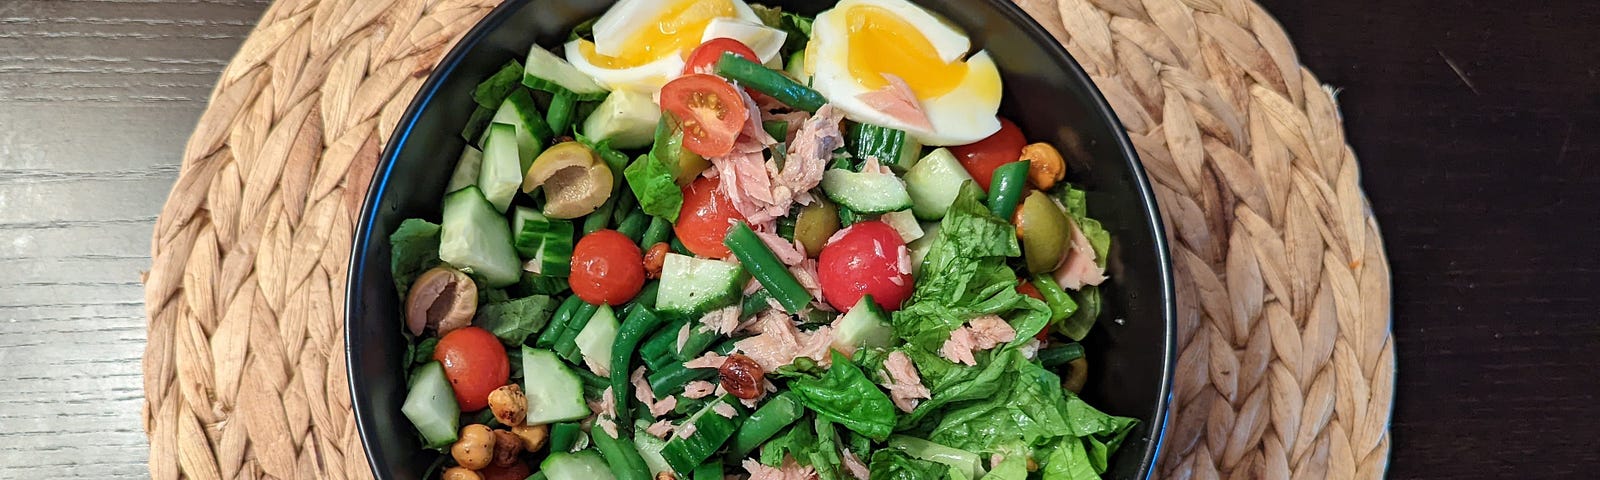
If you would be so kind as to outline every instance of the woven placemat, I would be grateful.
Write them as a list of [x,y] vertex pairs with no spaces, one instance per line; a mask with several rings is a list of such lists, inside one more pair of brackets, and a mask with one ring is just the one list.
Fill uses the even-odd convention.
[[[1286,35],[1269,14],[1250,0],[1015,0],[1053,33],[1082,64],[1118,112],[1151,176],[1167,224],[1177,276],[1180,349],[1172,415],[1158,473],[1161,478],[1378,478],[1386,468],[1394,369],[1388,269],[1377,228],[1359,186],[1356,158],[1346,145],[1332,93],[1300,66]],[[144,362],[145,428],[150,437],[150,470],[154,478],[370,478],[350,410],[344,358],[342,299],[354,221],[386,137],[436,62],[459,37],[501,0],[281,0],[271,6],[224,73],[184,153],[181,174],[153,231],[153,266],[145,279],[150,338]]]

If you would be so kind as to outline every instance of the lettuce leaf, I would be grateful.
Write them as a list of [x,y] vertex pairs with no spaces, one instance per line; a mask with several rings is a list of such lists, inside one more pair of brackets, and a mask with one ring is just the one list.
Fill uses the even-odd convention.
[[798,396],[801,403],[824,419],[841,424],[847,428],[879,441],[886,439],[894,428],[897,411],[888,397],[847,357],[833,350],[831,367],[821,377],[801,377],[790,381],[789,386]]
[[674,179],[674,168],[652,155],[642,155],[624,170],[624,175],[633,194],[638,200],[640,207],[645,213],[663,218],[673,222],[677,221],[684,198]]
[[405,299],[411,285],[422,273],[439,264],[440,225],[425,220],[412,218],[404,220],[390,237],[391,249],[391,271],[395,287],[400,298]]
[[914,458],[901,451],[889,449],[882,449],[873,454],[869,465],[870,475],[870,480],[944,480],[950,468],[938,463]]
[[543,295],[535,295],[502,302],[483,305],[478,310],[473,323],[493,334],[508,346],[516,346],[522,344],[528,336],[541,330],[546,325],[559,303],[550,297]]

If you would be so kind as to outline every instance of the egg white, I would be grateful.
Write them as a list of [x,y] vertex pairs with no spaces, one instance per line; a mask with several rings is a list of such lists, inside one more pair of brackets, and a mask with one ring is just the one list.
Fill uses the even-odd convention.
[[[654,28],[663,11],[673,6],[675,2],[659,0],[621,0],[615,4],[595,22],[593,35],[597,53],[607,56],[617,56],[625,45],[641,28]],[[758,24],[762,21],[744,0],[731,0],[737,18]]]
[[787,32],[766,26],[758,21],[754,22],[733,18],[716,18],[709,23],[702,37],[702,43],[718,38],[728,38],[737,40],[749,47],[756,53],[761,63],[769,64],[777,58],[783,45],[787,39]]
[[594,64],[582,54],[579,48],[580,40],[574,40],[567,43],[564,48],[567,60],[573,67],[590,76],[610,90],[630,90],[648,92],[658,90],[669,81],[680,75],[686,62],[678,55],[667,55],[660,59],[640,66],[617,69],[606,68]]
[[999,107],[1001,83],[998,70],[986,51],[980,51],[967,58],[968,72],[957,87],[937,97],[918,99],[932,128],[918,128],[899,121],[861,100],[858,96],[873,91],[857,83],[848,66],[847,10],[851,5],[874,5],[896,14],[922,32],[944,61],[954,61],[966,54],[971,42],[966,36],[922,8],[901,0],[844,0],[837,8],[821,13],[814,22],[811,40],[814,54],[808,54],[807,66],[814,71],[811,85],[854,121],[905,130],[924,145],[937,146],[960,145],[977,142],[1001,128],[996,115]]

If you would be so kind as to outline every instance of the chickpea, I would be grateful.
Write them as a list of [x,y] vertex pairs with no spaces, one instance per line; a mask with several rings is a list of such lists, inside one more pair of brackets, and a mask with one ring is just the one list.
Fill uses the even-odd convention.
[[655,480],[677,480],[676,476],[673,472],[669,471],[662,471],[655,476]]
[[759,398],[764,392],[764,371],[755,361],[747,356],[739,354],[731,354],[719,369],[721,386],[734,396],[738,398],[747,400]]
[[526,418],[527,400],[525,395],[519,386],[515,384],[509,384],[498,388],[490,393],[487,398],[488,403],[495,418],[501,423],[508,426],[522,425]]
[[470,470],[479,470],[489,465],[495,452],[496,437],[488,427],[482,424],[472,424],[462,428],[459,439],[451,448],[451,454],[458,464]]
[[459,467],[451,467],[445,470],[442,475],[442,480],[482,480],[482,476],[473,470],[457,466]]
[[523,450],[523,443],[519,436],[508,430],[494,430],[495,443],[492,463],[496,466],[503,467],[507,467],[512,465],[519,461],[519,456]]
[[1028,177],[1037,189],[1048,190],[1065,177],[1065,166],[1063,158],[1056,148],[1047,143],[1041,143],[1029,144],[1023,148],[1020,159],[1031,161]]
[[512,427],[512,432],[518,436],[521,440],[525,451],[534,452],[541,450],[547,442],[549,430],[549,425],[523,425],[519,424]]

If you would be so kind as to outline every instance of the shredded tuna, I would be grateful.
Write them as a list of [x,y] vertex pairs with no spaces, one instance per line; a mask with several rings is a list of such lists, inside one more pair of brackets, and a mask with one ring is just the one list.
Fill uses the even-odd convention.
[[678,401],[677,397],[669,395],[666,398],[649,405],[648,410],[650,414],[653,418],[658,418],[672,411],[676,408]]
[[826,240],[824,246],[830,245],[841,239],[851,231],[854,227],[854,225],[841,229],[837,231]]
[[594,425],[599,427],[614,438],[618,438],[617,428],[614,422],[615,415],[615,405],[614,396],[611,388],[607,387],[602,393],[599,401],[591,401],[587,402],[590,409],[594,414]]
[[868,480],[870,477],[870,471],[867,465],[851,451],[847,449],[841,453],[842,462],[849,474],[858,480]]
[[747,280],[742,292],[746,296],[748,296],[763,288],[763,285],[759,283],[758,279],[752,277]]
[[1016,338],[1016,332],[1005,320],[995,315],[985,315],[969,321],[967,325],[952,331],[949,338],[940,348],[940,355],[953,362],[976,366],[974,352],[993,348]]
[[1043,342],[1035,338],[1021,344],[1018,348],[1018,352],[1026,359],[1031,360],[1035,358],[1039,350],[1043,348]]
[[810,113],[805,111],[789,111],[791,112],[768,113],[763,114],[763,121],[782,121],[787,123],[787,128],[784,138],[777,140],[787,142],[794,138],[795,134],[804,122],[811,117]]
[[889,391],[891,399],[895,405],[903,411],[910,412],[914,410],[921,399],[931,398],[931,391],[921,383],[920,376],[910,358],[901,351],[897,350],[890,353],[885,360],[883,365],[890,381],[884,385]]
[[758,238],[760,238],[763,242],[784,265],[791,266],[795,265],[806,259],[806,255],[791,242],[774,233],[766,232],[755,232]]
[[817,259],[805,259],[789,268],[799,284],[808,292],[815,301],[813,305],[831,311],[831,307],[824,301],[819,279]]
[[812,332],[800,332],[788,315],[768,315],[756,327],[760,333],[737,342],[734,347],[751,358],[767,372],[792,363],[797,357],[808,357],[825,366],[830,363],[829,348],[833,339],[833,328],[827,325]]
[[830,104],[821,106],[815,115],[805,120],[795,132],[786,152],[783,168],[775,177],[775,185],[787,191],[775,191],[775,196],[787,196],[791,198],[795,195],[809,191],[820,183],[828,160],[832,158],[833,152],[844,145],[843,135],[839,128],[845,114],[841,111]]
[[717,402],[712,406],[712,410],[716,413],[730,419],[737,416],[737,411],[729,404],[722,402]]
[[674,439],[686,438],[693,435],[698,430],[693,423],[685,423],[674,430],[672,437]]
[[912,269],[909,251],[905,245],[898,246],[897,255],[897,269],[899,273],[906,274],[912,274]]
[[857,95],[857,98],[872,108],[879,111],[914,130],[931,131],[932,125],[915,94],[905,81],[896,75],[883,73],[883,77],[889,83],[882,88]]
[[864,161],[860,172],[868,173],[872,173],[888,175],[892,175],[893,171],[880,163],[880,159],[869,155]]
[[725,335],[733,332],[738,327],[741,312],[740,305],[736,304],[707,313],[699,321],[707,328],[714,332]]
[[685,387],[684,397],[692,399],[698,399],[703,398],[709,395],[715,390],[716,386],[707,381],[701,380],[696,380],[688,383]]
[[608,369],[604,366],[594,362],[590,357],[584,357],[583,361],[586,367],[593,373],[602,377],[608,377],[610,374]]
[[676,346],[677,351],[681,352],[684,348],[691,332],[691,326],[689,323],[685,323],[679,330],[677,334],[675,346]]
[[685,368],[721,368],[722,364],[727,358],[714,352],[707,352],[700,357],[690,360],[684,363]]
[[670,420],[660,420],[646,427],[645,432],[650,435],[660,439],[666,439],[668,435],[672,434],[674,427]]
[[1104,268],[1098,265],[1092,245],[1087,237],[1075,222],[1070,222],[1071,226],[1071,248],[1060,266],[1054,273],[1055,280],[1064,288],[1078,290],[1087,285],[1099,285],[1107,279]]
[[743,468],[751,474],[748,480],[812,480],[818,477],[812,467],[802,467],[791,457],[785,456],[781,466],[776,468],[764,465],[754,459],[746,459],[742,464]]
[[634,371],[629,380],[635,390],[635,397],[638,401],[647,406],[648,410],[652,417],[658,417],[671,411],[677,406],[677,398],[670,395],[663,399],[657,401],[654,393],[644,375],[646,368],[641,366]]
[[997,468],[1003,462],[1005,457],[1001,453],[996,453],[991,456],[990,461],[990,470]]

